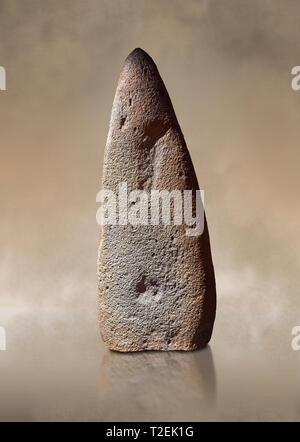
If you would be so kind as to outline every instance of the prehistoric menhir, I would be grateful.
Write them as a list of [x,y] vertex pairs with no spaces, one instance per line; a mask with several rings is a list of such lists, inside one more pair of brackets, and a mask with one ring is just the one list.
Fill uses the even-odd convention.
[[[104,342],[110,349],[124,352],[148,350],[195,350],[206,345],[211,337],[215,317],[216,303],[215,280],[207,224],[204,216],[204,230],[200,236],[186,236],[186,225],[102,225],[98,261],[99,313],[100,330]],[[104,161],[103,188],[117,191],[120,182],[127,182],[128,191],[139,189],[149,192],[153,189],[162,190],[198,190],[199,186],[191,159],[166,88],[151,57],[141,49],[135,49],[126,59],[119,80],[113,105]],[[128,202],[128,208],[135,202]]]

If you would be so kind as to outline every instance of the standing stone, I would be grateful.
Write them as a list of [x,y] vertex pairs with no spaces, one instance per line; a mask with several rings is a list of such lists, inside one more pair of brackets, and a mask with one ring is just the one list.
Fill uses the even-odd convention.
[[[186,225],[130,225],[102,225],[98,260],[99,312],[100,331],[104,342],[110,349],[121,351],[162,350],[194,350],[206,345],[211,337],[215,315],[216,299],[214,272],[206,220],[204,220],[204,230],[201,236],[186,236]],[[139,189],[149,192],[153,189],[162,190],[195,190],[199,188],[193,165],[166,89],[155,64],[149,55],[140,49],[135,49],[127,58],[121,73],[114,100],[104,160],[103,188],[118,191],[119,182],[126,182],[128,191]],[[127,210],[131,209],[134,203],[128,201]]]

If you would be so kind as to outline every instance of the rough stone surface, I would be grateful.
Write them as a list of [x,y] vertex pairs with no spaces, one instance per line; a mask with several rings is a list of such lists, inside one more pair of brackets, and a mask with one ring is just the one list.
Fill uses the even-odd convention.
[[[216,299],[214,271],[212,261],[206,220],[202,236],[185,236],[185,226],[131,226],[102,226],[101,231],[98,261],[99,313],[100,330],[104,342],[110,349],[121,351],[162,350],[194,350],[206,345],[210,341],[215,315]],[[142,49],[135,49],[127,58],[121,73],[114,100],[104,160],[103,188],[116,190],[121,181],[128,182],[128,191],[135,189],[151,190],[200,189],[184,138],[176,118],[169,96],[153,60]]]

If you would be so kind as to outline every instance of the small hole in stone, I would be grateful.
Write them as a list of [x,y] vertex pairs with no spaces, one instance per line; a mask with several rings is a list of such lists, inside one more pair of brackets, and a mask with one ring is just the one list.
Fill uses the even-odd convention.
[[132,99],[130,98],[129,98],[129,105],[130,107],[132,103]]
[[124,117],[121,117],[120,122],[120,130],[122,128],[126,120],[126,116],[122,116]]
[[136,132],[137,128],[135,126],[133,129],[133,132]]
[[137,284],[136,288],[139,293],[144,293],[146,291],[145,278],[144,276],[141,281]]

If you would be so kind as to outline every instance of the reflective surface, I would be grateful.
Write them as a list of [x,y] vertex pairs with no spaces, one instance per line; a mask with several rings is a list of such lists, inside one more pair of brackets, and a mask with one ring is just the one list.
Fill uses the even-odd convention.
[[[53,420],[144,421],[259,420],[300,420],[299,383],[299,355],[289,347],[285,349],[279,344],[277,357],[274,352],[269,356],[253,347],[243,348],[237,344],[228,345],[223,335],[215,336],[211,345],[197,352],[148,352],[128,354],[111,352],[103,347],[98,334],[95,316],[74,310],[70,312],[44,311],[32,313],[24,311],[2,313],[1,322],[6,324],[7,340],[7,351],[0,351],[0,420]],[[215,335],[219,335],[217,326]]]
[[138,419],[143,420],[195,420],[205,416],[209,416],[215,406],[216,392],[216,379],[211,349],[209,347],[201,351],[191,353],[173,352],[157,352],[130,354],[118,354],[114,352],[105,352],[100,369],[100,386],[99,395],[105,407],[106,416],[110,419],[116,420],[120,418],[130,420]]

